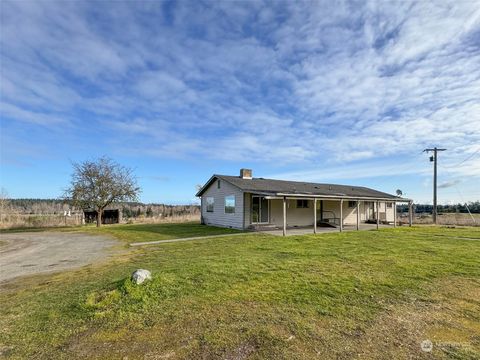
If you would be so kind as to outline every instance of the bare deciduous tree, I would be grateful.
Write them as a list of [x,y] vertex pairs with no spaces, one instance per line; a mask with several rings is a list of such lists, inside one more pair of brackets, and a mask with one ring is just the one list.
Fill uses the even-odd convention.
[[83,209],[92,208],[97,211],[97,227],[101,226],[101,220],[104,209],[112,203],[124,201],[137,201],[140,189],[137,185],[136,180],[131,169],[125,167],[106,157],[102,157],[95,161],[86,161],[79,163],[73,163],[73,170],[70,186],[65,192],[65,197],[71,200],[74,205]]

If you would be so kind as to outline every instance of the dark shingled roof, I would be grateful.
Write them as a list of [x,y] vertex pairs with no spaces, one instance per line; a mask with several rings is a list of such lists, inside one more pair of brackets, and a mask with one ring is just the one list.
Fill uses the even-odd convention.
[[204,191],[208,188],[215,179],[220,179],[228,182],[246,192],[268,194],[274,195],[278,194],[303,195],[313,195],[338,197],[384,199],[395,199],[399,200],[403,198],[365,187],[333,184],[313,183],[267,179],[262,178],[244,179],[237,176],[213,175],[211,179],[205,185],[196,195],[201,196]]

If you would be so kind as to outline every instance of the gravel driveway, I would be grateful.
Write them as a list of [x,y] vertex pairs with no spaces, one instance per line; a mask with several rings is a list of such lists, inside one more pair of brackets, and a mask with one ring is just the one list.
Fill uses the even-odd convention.
[[80,267],[92,263],[113,253],[112,247],[119,243],[111,238],[103,236],[77,233],[42,232],[0,234],[0,283],[7,281],[20,276],[56,271]]

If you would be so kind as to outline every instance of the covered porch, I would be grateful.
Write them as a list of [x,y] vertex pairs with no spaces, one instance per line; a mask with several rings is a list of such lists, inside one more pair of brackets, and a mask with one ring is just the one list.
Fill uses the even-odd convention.
[[397,226],[396,204],[405,202],[409,204],[409,225],[412,225],[412,208],[413,204],[411,200],[402,198],[380,198],[338,197],[315,195],[291,194],[256,194],[246,194],[245,203],[245,226],[254,230],[284,235],[329,232],[336,231],[363,230],[378,229],[382,227]]
[[[313,226],[307,226],[303,227],[287,227],[287,231],[285,236],[291,236],[311,234],[313,233]],[[266,227],[264,228],[259,228],[255,231],[267,234],[278,236],[284,236],[282,227]],[[339,232],[339,228],[327,227],[317,227],[316,234],[335,233]],[[358,231],[363,231],[376,230],[377,228],[376,224],[361,223],[359,227]],[[342,232],[357,231],[356,225],[344,225]],[[380,224],[378,229],[387,228],[393,227],[393,225]]]

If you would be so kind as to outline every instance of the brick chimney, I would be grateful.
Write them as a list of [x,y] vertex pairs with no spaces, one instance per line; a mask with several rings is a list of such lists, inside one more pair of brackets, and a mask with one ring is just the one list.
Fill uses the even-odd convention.
[[241,170],[240,168],[240,177],[243,179],[252,179],[252,170],[250,169],[246,169],[242,168]]

